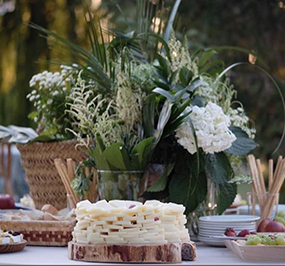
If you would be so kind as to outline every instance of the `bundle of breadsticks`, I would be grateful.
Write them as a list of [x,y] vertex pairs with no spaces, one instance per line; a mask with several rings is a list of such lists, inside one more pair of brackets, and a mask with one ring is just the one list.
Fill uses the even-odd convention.
[[278,197],[273,196],[279,194],[281,188],[285,178],[285,158],[279,156],[275,169],[274,168],[274,163],[272,159],[269,160],[268,165],[268,191],[266,191],[264,177],[262,172],[261,163],[260,159],[255,159],[254,155],[248,155],[248,159],[252,180],[252,191],[257,197],[260,209],[261,216],[261,220],[265,218],[271,217],[272,212],[274,207],[279,202],[275,203]]
[[[76,167],[76,163],[70,158],[67,159],[65,164],[64,160],[58,158],[54,160],[54,163],[60,176],[65,188],[66,192],[68,196],[68,200],[70,205],[70,208],[75,208],[77,203],[80,201],[79,197],[73,190],[71,186],[71,183],[76,176],[75,171]],[[88,195],[83,199],[88,199],[89,201],[94,202],[98,193],[97,171],[93,171],[93,180],[90,184],[90,189]],[[87,167],[86,166],[85,171],[86,176],[90,175],[91,169]]]

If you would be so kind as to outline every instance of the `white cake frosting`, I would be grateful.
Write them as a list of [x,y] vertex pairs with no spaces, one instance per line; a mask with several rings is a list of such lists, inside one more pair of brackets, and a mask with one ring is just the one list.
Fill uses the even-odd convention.
[[156,200],[151,200],[144,203],[133,201],[113,200],[109,202],[102,200],[92,204],[87,200],[78,203],[75,211],[77,222],[73,232],[73,241],[78,243],[89,244],[158,244],[186,242],[190,240],[187,228],[185,228],[186,218],[184,214],[185,206],[172,203],[162,203]]

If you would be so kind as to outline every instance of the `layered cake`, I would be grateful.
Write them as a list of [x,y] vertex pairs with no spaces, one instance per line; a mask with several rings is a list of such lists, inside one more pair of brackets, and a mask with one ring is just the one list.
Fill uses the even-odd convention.
[[131,201],[113,200],[108,202],[104,200],[99,201],[93,204],[86,200],[78,203],[75,211],[77,222],[73,232],[73,242],[81,244],[158,244],[181,243],[190,241],[188,230],[185,228],[186,218],[184,214],[185,206],[172,203],[162,203],[156,200],[146,201],[143,205],[141,202]]

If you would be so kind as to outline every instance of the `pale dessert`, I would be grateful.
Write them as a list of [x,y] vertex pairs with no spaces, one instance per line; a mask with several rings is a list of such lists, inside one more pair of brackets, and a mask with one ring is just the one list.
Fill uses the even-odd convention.
[[0,244],[12,244],[19,243],[23,241],[23,235],[17,232],[9,231],[9,232],[1,230],[0,231]]
[[73,241],[77,243],[88,244],[155,244],[178,243],[187,242],[190,240],[187,228],[185,228],[186,218],[184,214],[185,206],[172,203],[162,203],[156,200],[146,201],[143,205],[141,202],[117,200],[109,201],[102,200],[92,204],[87,200],[78,203],[75,211],[77,222],[73,232]]

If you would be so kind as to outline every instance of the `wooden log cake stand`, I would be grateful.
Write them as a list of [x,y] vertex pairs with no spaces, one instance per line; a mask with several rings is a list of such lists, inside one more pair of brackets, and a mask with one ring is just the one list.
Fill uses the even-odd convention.
[[178,263],[182,261],[182,259],[187,260],[195,260],[196,256],[196,248],[194,242],[185,243],[149,244],[148,245],[142,244],[131,245],[109,244],[108,245],[104,244],[93,245],[91,244],[80,244],[72,241],[68,243],[68,255],[69,259],[74,260],[86,261],[95,262],[109,262],[142,263]]

